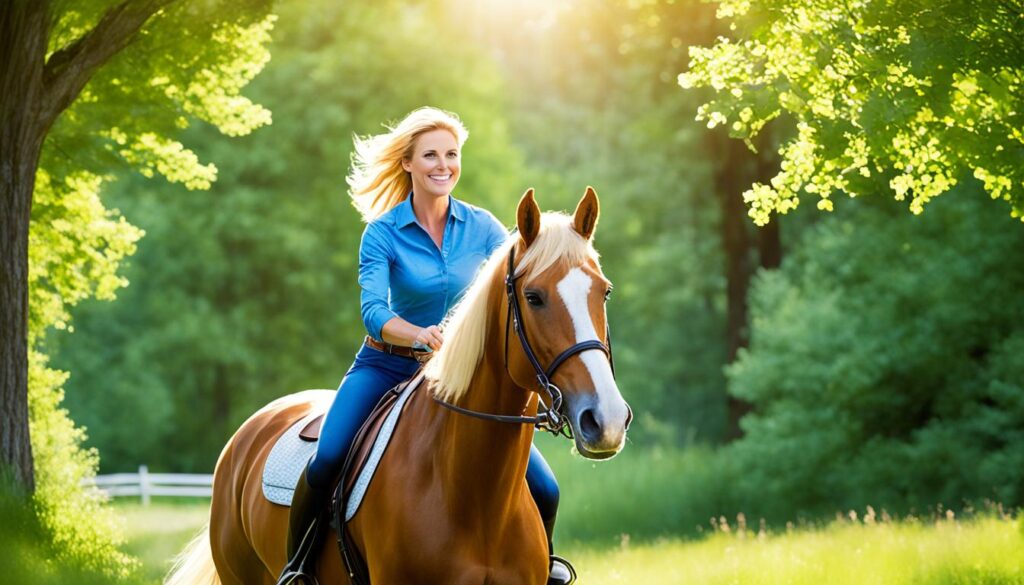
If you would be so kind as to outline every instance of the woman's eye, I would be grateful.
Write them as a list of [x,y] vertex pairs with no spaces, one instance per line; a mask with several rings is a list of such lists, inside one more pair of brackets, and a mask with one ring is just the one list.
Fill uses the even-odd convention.
[[539,294],[532,292],[525,293],[525,297],[527,301],[530,305],[538,307],[543,306],[543,300]]

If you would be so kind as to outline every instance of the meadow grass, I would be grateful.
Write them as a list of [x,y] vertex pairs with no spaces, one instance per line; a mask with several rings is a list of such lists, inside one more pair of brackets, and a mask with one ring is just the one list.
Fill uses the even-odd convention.
[[[580,571],[580,585],[625,583],[778,584],[906,584],[911,585],[1024,584],[1024,532],[998,508],[963,521],[949,513],[934,520],[880,521],[872,512],[855,520],[844,517],[828,524],[800,523],[795,528],[767,529],[756,519],[750,524],[718,516],[718,511],[738,509],[730,490],[721,485],[721,463],[710,448],[677,450],[630,445],[628,454],[597,464],[572,453],[568,442],[540,436],[537,441],[558,477],[562,492],[555,551],[571,559]],[[118,500],[115,506],[126,519],[127,552],[141,559],[144,582],[158,584],[175,556],[207,520],[209,500],[157,499],[147,508],[132,500]]]
[[[818,528],[811,527],[773,533],[719,527],[700,540],[669,539],[633,545],[626,537],[614,546],[577,541],[562,545],[560,552],[572,560],[580,572],[580,585],[627,583],[730,585],[734,584],[851,585],[901,584],[912,585],[997,585],[1024,584],[1024,533],[1018,523],[1008,517],[988,516],[964,520],[869,522],[843,520]],[[117,505],[128,524],[129,551],[141,558],[146,583],[159,583],[173,557],[206,520],[207,502],[189,504]]]
[[124,519],[126,543],[124,550],[141,561],[141,576],[146,583],[160,583],[170,568],[173,559],[206,523],[209,516],[209,499],[154,499],[150,506],[142,506],[137,499],[115,499],[115,508]]
[[700,541],[668,541],[608,549],[597,549],[585,546],[568,548],[579,570],[581,584],[645,583],[726,585],[733,584],[851,585],[900,584],[915,585],[1024,584],[1024,537],[1012,520],[988,516],[964,522],[942,521],[936,523],[904,522],[867,525],[859,523],[837,522],[820,529],[804,529],[781,534],[725,533],[719,531]]

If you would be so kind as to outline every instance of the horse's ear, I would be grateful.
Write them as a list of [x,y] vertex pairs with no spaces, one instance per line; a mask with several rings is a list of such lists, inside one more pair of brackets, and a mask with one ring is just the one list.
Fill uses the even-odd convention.
[[517,225],[519,233],[527,247],[533,242],[540,230],[541,212],[534,198],[534,188],[529,188],[522,197],[519,203],[517,211]]
[[588,186],[584,195],[579,202],[574,214],[574,229],[587,240],[591,239],[597,224],[599,215],[599,203],[597,195],[593,188]]

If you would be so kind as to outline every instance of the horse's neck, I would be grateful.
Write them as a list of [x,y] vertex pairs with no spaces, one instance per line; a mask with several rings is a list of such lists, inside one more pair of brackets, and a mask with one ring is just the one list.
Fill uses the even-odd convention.
[[[497,514],[511,510],[525,487],[524,480],[534,431],[532,425],[485,421],[448,411],[441,440],[444,480],[449,491],[449,501],[456,507],[464,509],[475,517],[495,519]],[[486,352],[470,383],[467,393],[459,402],[459,406],[480,412],[507,415],[535,415],[537,410],[537,396],[516,386],[506,372],[502,355],[490,355]]]

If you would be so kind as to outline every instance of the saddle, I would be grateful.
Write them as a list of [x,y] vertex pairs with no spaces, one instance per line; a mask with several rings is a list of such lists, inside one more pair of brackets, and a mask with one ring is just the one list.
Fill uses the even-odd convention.
[[[347,523],[356,513],[396,427],[399,418],[410,398],[421,385],[424,376],[421,369],[411,378],[386,392],[356,434],[339,477],[330,502],[330,525],[338,534],[338,547],[353,585],[369,584],[369,575],[365,563],[358,552],[347,529]],[[315,521],[314,525],[301,544],[293,561],[296,575],[310,576],[315,573],[316,554],[319,547],[320,537],[324,534],[322,517]],[[324,414],[320,414],[310,419],[304,419],[294,426],[300,427],[297,434],[298,440],[314,448],[319,436]],[[265,470],[264,494],[268,493]],[[291,430],[285,434],[295,436]]]

